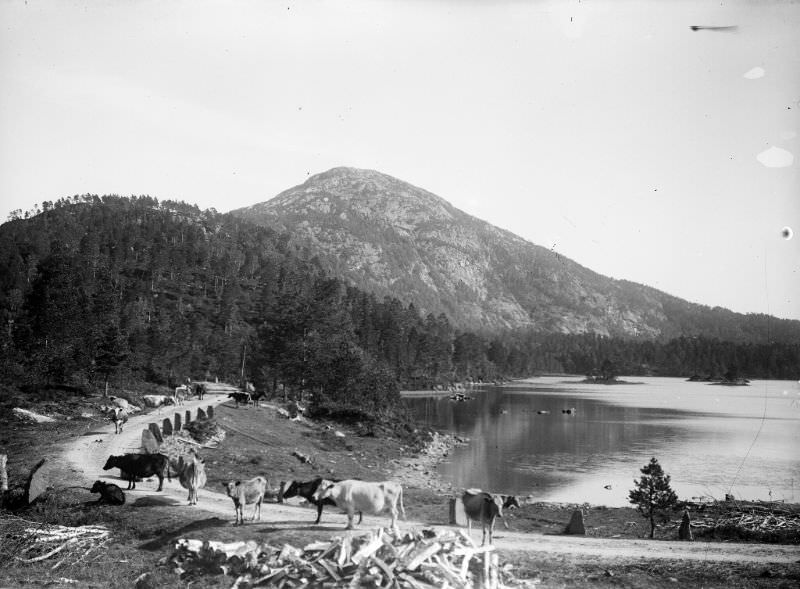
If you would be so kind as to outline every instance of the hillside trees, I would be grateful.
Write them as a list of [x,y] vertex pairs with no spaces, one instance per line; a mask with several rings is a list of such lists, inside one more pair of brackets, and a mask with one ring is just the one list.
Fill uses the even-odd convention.
[[605,358],[614,360],[617,374],[720,375],[733,369],[747,378],[799,378],[800,343],[743,344],[702,337],[682,337],[667,341],[613,339],[592,334],[568,335],[522,330],[483,334],[455,330],[445,315],[425,314],[393,297],[379,299],[328,275],[319,261],[297,252],[287,235],[188,205],[149,197],[86,196],[52,202],[46,212],[27,218],[18,218],[0,226],[0,373],[36,387],[52,383],[123,386],[130,380],[142,379],[172,386],[188,376],[238,381],[243,377],[266,389],[307,396],[322,409],[367,407],[376,412],[397,403],[396,388],[420,388],[467,379],[486,380],[545,372],[586,374],[600,368]]

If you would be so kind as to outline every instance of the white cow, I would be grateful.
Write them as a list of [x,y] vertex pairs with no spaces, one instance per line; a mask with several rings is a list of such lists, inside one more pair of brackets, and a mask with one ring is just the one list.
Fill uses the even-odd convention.
[[170,404],[174,403],[173,398],[165,395],[144,395],[142,398],[146,406],[152,408],[158,408]]
[[173,397],[176,405],[183,405],[185,399],[191,395],[191,388],[186,385],[182,385],[175,388]]
[[227,495],[232,499],[234,504],[236,517],[236,524],[244,524],[244,507],[248,504],[255,504],[252,520],[256,520],[256,512],[258,515],[258,519],[261,520],[261,506],[266,490],[268,484],[266,478],[259,476],[247,481],[230,481],[226,486]]
[[395,482],[368,482],[350,479],[337,482],[322,481],[314,497],[317,501],[331,499],[336,505],[347,513],[348,519],[347,529],[352,529],[355,512],[362,512],[377,515],[388,509],[391,515],[391,526],[395,533],[399,533],[397,526],[398,504],[404,520],[406,516],[402,499],[402,488],[400,484]]
[[181,455],[178,462],[177,470],[180,484],[189,491],[188,499],[189,505],[197,505],[198,490],[206,485],[207,480],[204,463],[192,449],[188,456]]
[[108,408],[107,413],[109,419],[115,426],[115,434],[122,433],[124,424],[127,422],[128,418],[127,414],[124,410],[119,407],[114,407]]

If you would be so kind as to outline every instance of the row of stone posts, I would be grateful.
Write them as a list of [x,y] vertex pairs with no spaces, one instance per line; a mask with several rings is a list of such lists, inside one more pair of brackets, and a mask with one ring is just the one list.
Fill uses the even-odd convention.
[[154,453],[158,451],[159,446],[163,441],[165,437],[168,437],[181,430],[184,425],[196,420],[206,419],[210,419],[214,417],[214,407],[209,405],[206,409],[198,408],[196,416],[194,420],[190,410],[186,410],[184,414],[175,412],[174,418],[164,418],[161,424],[155,423],[149,423],[147,429],[143,430],[142,435],[142,448],[147,453]]

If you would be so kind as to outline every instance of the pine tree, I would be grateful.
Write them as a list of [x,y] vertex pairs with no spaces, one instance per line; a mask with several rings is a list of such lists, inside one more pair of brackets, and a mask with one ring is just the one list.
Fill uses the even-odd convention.
[[654,538],[655,522],[655,515],[674,506],[678,499],[676,493],[670,488],[670,476],[665,474],[656,458],[651,458],[650,462],[641,469],[642,475],[638,481],[634,480],[635,488],[629,492],[629,501],[636,506],[642,516],[649,519],[651,527],[650,538]]

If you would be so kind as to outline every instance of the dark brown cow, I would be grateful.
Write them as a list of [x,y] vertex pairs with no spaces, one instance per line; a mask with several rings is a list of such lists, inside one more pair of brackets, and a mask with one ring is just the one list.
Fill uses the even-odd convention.
[[473,520],[481,523],[483,532],[482,545],[485,545],[488,529],[489,544],[493,544],[493,529],[495,521],[498,516],[503,520],[504,526],[508,529],[508,525],[503,514],[503,508],[511,509],[520,506],[517,498],[513,496],[492,495],[491,493],[474,490],[466,490],[461,498],[468,521],[468,531],[471,535],[471,524]]
[[[318,477],[311,481],[301,482],[293,480],[283,492],[281,498],[289,498],[297,496],[301,497],[317,507],[317,516],[315,524],[319,524],[324,505],[336,506],[335,502],[329,498],[318,500],[314,497],[320,485],[325,479]],[[358,524],[362,524],[363,515],[360,511]],[[338,480],[333,480],[329,482],[338,482]]]

